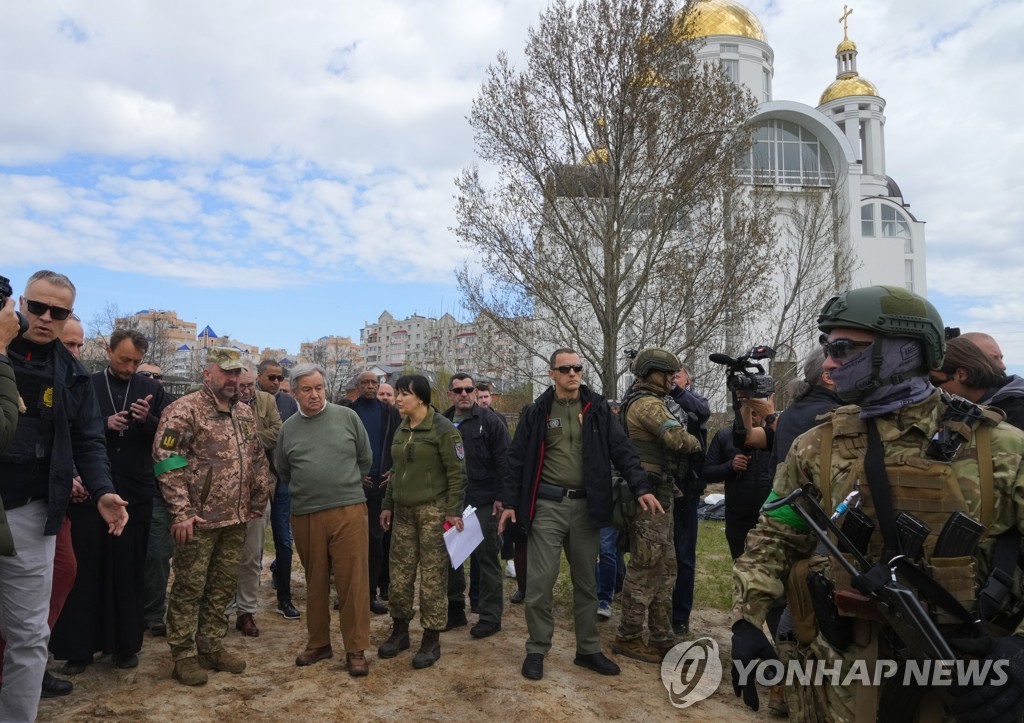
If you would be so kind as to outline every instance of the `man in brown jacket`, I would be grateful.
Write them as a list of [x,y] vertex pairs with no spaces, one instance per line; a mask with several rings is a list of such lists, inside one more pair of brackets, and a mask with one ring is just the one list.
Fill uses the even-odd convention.
[[222,648],[228,622],[224,612],[235,591],[247,521],[261,515],[266,505],[272,478],[251,407],[236,403],[242,364],[238,350],[214,347],[209,350],[203,388],[172,403],[163,413],[154,444],[155,471],[171,520],[175,544],[175,579],[168,598],[167,635],[174,662],[173,677],[186,685],[203,685],[208,678],[202,668],[238,673],[245,669],[245,661]]

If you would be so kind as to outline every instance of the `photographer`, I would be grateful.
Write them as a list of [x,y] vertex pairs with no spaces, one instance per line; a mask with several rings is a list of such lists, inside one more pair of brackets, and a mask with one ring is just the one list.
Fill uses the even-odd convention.
[[[733,560],[743,553],[746,534],[757,524],[760,507],[771,491],[773,472],[770,462],[771,453],[766,447],[760,448],[745,444],[738,447],[733,428],[727,427],[716,433],[710,444],[704,463],[701,479],[706,484],[725,482],[726,512],[726,537]],[[748,405],[744,404],[745,418],[749,419],[755,431],[760,431],[764,437],[763,418]]]

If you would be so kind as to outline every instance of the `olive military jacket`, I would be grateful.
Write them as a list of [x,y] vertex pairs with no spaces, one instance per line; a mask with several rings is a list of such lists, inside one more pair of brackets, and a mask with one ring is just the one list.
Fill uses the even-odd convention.
[[[758,525],[746,537],[746,552],[735,561],[733,575],[734,615],[760,626],[771,603],[783,594],[783,583],[796,560],[809,557],[816,546],[813,535],[801,529],[802,521],[775,510],[770,516],[762,512]],[[990,428],[993,477],[992,519],[987,536],[975,552],[977,582],[983,586],[989,575],[995,536],[1015,527],[1024,534],[1024,433],[1003,422]],[[928,444],[938,428],[945,406],[938,389],[924,401],[876,418],[887,466],[895,462],[924,458]],[[847,405],[833,411],[833,441],[829,474],[831,498],[820,503],[828,514],[852,491],[855,480],[850,477],[862,472],[865,449],[856,447],[856,440],[862,437],[867,424],[859,418],[859,406]],[[822,440],[827,425],[819,425],[797,438],[775,476],[772,497],[782,497],[808,483],[819,485]],[[967,514],[977,520],[983,520],[976,433],[951,464],[955,482],[962,494]],[[1019,607],[1021,594],[1020,571],[1016,572],[1012,594],[1003,606]],[[1024,634],[1024,623],[1020,623],[1015,632]]]
[[181,398],[164,409],[154,442],[153,454],[159,486],[174,524],[197,515],[206,521],[195,525],[197,529],[213,529],[246,522],[262,514],[270,494],[272,479],[268,461],[257,433],[256,420],[250,407],[243,403],[233,404],[228,412],[219,411],[213,393],[205,387]]
[[457,428],[440,413],[429,413],[416,427],[411,427],[409,417],[404,417],[395,435],[391,449],[393,460],[391,480],[386,489],[381,509],[392,510],[396,504],[406,508],[443,500],[447,516],[461,516],[463,509],[462,505],[466,476],[464,462],[465,455],[462,438]]
[[629,403],[626,416],[626,428],[627,434],[639,453],[642,464],[647,471],[661,472],[666,460],[666,455],[685,456],[701,450],[701,441],[687,432],[686,428],[670,413],[664,401],[666,394],[642,383],[637,386],[637,392],[645,392]]

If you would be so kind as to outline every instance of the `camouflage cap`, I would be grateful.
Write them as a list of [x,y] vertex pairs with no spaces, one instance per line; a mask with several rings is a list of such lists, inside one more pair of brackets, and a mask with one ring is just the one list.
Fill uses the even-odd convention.
[[240,353],[237,349],[220,347],[214,347],[207,350],[207,362],[215,364],[225,371],[243,369],[244,365]]

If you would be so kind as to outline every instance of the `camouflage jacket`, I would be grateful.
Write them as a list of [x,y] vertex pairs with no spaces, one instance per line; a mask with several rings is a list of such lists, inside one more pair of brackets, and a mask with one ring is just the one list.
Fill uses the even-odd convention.
[[[799,522],[777,510],[770,516],[762,512],[758,525],[746,537],[746,551],[733,565],[734,614],[760,627],[770,603],[783,595],[784,582],[793,563],[812,554],[816,542],[811,532],[801,531]],[[989,575],[994,537],[1014,527],[1024,533],[1024,433],[1004,422],[990,428],[993,477],[993,508],[987,537],[975,551],[977,582],[983,586]],[[887,466],[895,461],[922,459],[946,408],[938,391],[922,402],[876,418]],[[859,446],[867,426],[859,417],[859,406],[838,407],[832,414],[832,450],[829,477],[830,498],[819,503],[826,512],[832,512],[854,486],[851,477],[862,473],[865,448]],[[821,468],[821,443],[829,423],[815,427],[795,440],[784,463],[779,465],[770,499],[781,497],[810,482],[819,487]],[[982,521],[980,477],[977,446],[977,433],[950,465],[968,515]],[[1021,572],[1016,571],[1012,593],[1005,606],[1019,607],[1021,596]],[[1024,622],[1016,630],[1024,632]]]
[[645,386],[639,386],[634,400],[627,402],[625,425],[627,434],[639,453],[642,465],[647,471],[660,472],[665,465],[668,455],[685,456],[701,450],[700,440],[687,432],[685,427],[670,413],[663,399],[665,395]]
[[264,511],[272,485],[272,478],[268,462],[257,434],[257,426],[251,407],[241,403],[234,404],[229,413],[218,410],[215,398],[207,387],[176,400],[164,410],[155,438],[153,451],[158,483],[174,524],[198,515],[206,521],[197,525],[197,529],[211,529],[246,522]]

